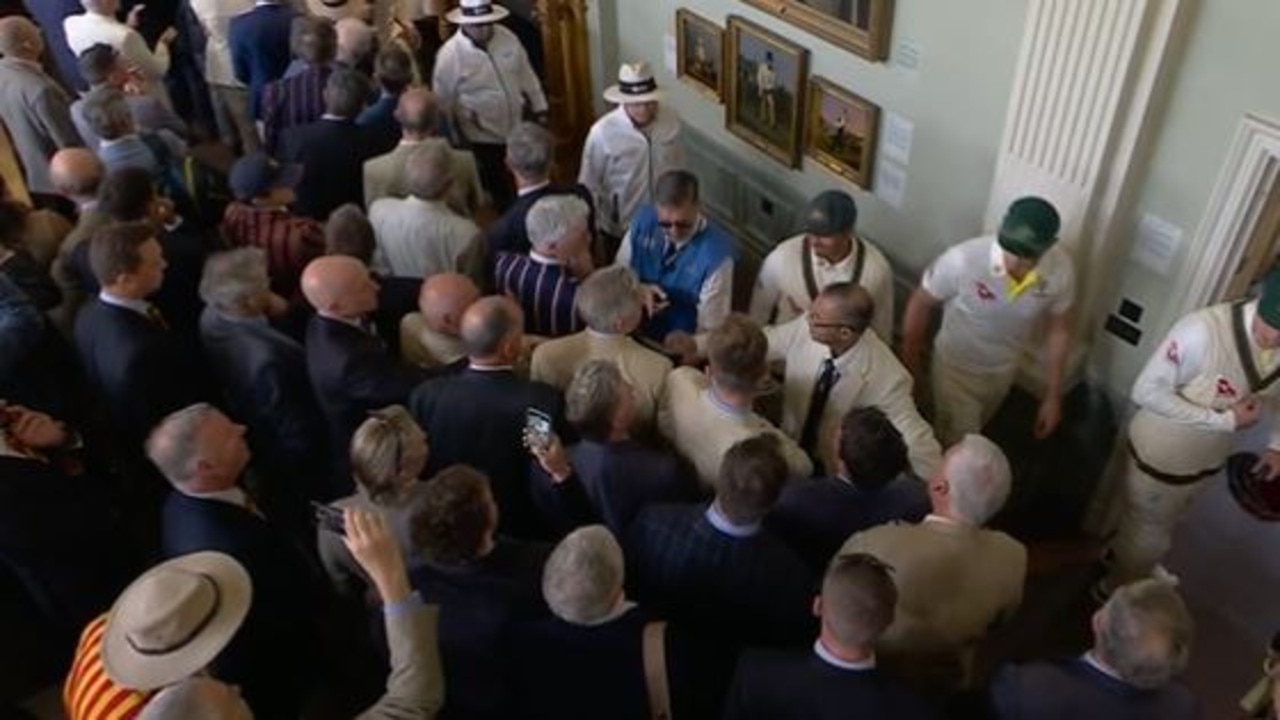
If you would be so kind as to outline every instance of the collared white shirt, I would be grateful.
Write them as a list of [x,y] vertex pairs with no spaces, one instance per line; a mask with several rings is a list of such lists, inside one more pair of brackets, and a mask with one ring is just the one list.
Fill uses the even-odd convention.
[[237,486],[225,490],[206,493],[201,493],[186,491],[179,488],[179,492],[193,498],[214,500],[243,508],[249,509],[250,505],[248,497],[244,490]]
[[[908,449],[912,468],[919,477],[929,478],[941,464],[942,450],[930,426],[920,415],[913,399],[913,381],[909,373],[873,330],[868,329],[854,345],[834,360],[838,378],[829,395],[819,427],[816,452],[824,456],[828,469],[835,469],[834,457],[830,457],[831,442],[843,417],[854,408],[875,407],[881,410],[902,435]],[[769,361],[782,361],[786,364],[781,428],[790,436],[798,439],[802,432],[815,384],[821,373],[823,362],[830,357],[830,348],[811,339],[807,313],[787,323],[763,328],[769,344]]]
[[100,290],[98,296],[101,301],[107,304],[132,310],[146,317],[149,317],[150,303],[144,300],[139,300],[120,297],[112,294],[105,290]]
[[1092,651],[1088,651],[1081,656],[1081,660],[1097,671],[1111,678],[1123,683],[1130,684],[1125,680],[1114,670],[1100,661]]
[[766,257],[761,266],[753,291],[749,314],[759,325],[782,324],[809,310],[813,302],[804,274],[804,255],[808,254],[816,290],[820,291],[831,283],[852,281],[860,243],[863,255],[862,270],[857,282],[869,292],[876,306],[871,326],[885,342],[892,342],[894,322],[894,276],[891,266],[879,249],[864,239],[855,237],[850,253],[840,261],[832,263],[820,258],[808,245],[805,233],[780,242]]
[[544,181],[533,185],[518,189],[517,196],[521,197],[543,189],[550,186],[550,181]]
[[1060,247],[1054,246],[1041,257],[1036,269],[1038,280],[1020,294],[1011,291],[1011,280],[1005,271],[1003,252],[992,235],[968,240],[945,251],[926,271],[920,287],[936,300],[945,303],[942,326],[935,341],[935,351],[949,363],[975,372],[1005,373],[1014,371],[1025,347],[1039,324],[1049,316],[1063,315],[1073,307],[1075,293],[1075,279],[1072,261]]
[[603,116],[593,124],[584,143],[579,180],[591,193],[594,200],[598,227],[602,232],[620,238],[626,231],[635,212],[643,205],[652,202],[655,183],[666,172],[684,167],[684,155],[681,143],[680,120],[674,109],[662,103],[653,121],[643,129],[637,128],[621,105]]
[[526,99],[535,113],[547,111],[548,103],[540,82],[531,65],[526,52],[514,33],[501,25],[493,25],[494,33],[486,48],[478,47],[461,29],[443,44],[437,55],[432,86],[446,111],[450,112],[463,136],[474,143],[503,144],[512,130],[522,119]]
[[90,47],[99,43],[109,45],[117,50],[126,63],[135,68],[148,80],[147,93],[171,105],[162,81],[170,66],[170,53],[167,43],[158,43],[154,49],[148,47],[140,33],[114,17],[90,12],[65,17],[63,23],[66,40],[73,53],[78,56]]
[[[697,331],[704,332],[715,329],[722,325],[732,311],[732,283],[734,271],[734,259],[728,258],[706,278],[699,293]],[[631,267],[632,245],[631,234],[629,230],[624,236],[613,264],[627,267]],[[675,244],[679,248],[684,247],[696,236],[696,232],[682,242]],[[705,218],[699,217],[699,223],[706,224]]]
[[963,526],[961,522],[955,519],[932,513],[930,513],[923,518],[922,522],[930,522],[953,527]]
[[235,78],[228,39],[228,34],[231,18],[252,10],[255,4],[252,0],[191,0],[191,8],[207,37],[205,65],[206,79],[210,84],[233,87],[245,87]]
[[560,259],[544,255],[534,250],[530,250],[529,253],[530,259],[537,263],[554,266],[561,266],[564,264]]
[[573,624],[586,627],[595,627],[603,625],[616,620],[637,607],[637,603],[625,599],[603,617],[591,622],[579,622]]
[[705,516],[709,523],[718,531],[731,537],[740,539],[754,536],[758,534],[762,527],[760,523],[741,525],[735,524],[722,514],[716,503],[712,502],[705,512]]
[[442,200],[424,200],[413,196],[406,198],[382,198],[373,203],[369,211],[369,220],[375,231],[377,246],[373,266],[378,272],[392,276],[421,278],[440,273],[464,271],[467,258],[475,247],[480,231],[474,222],[457,214]]
[[854,671],[864,671],[871,670],[876,668],[876,659],[874,655],[866,660],[854,662],[843,660],[827,649],[820,639],[815,641],[813,648],[816,655],[825,662],[839,669]]

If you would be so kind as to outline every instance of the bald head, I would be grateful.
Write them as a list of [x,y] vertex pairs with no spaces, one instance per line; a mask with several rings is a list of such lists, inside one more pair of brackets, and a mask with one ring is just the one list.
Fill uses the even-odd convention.
[[59,193],[79,203],[91,201],[96,197],[105,174],[105,167],[93,152],[85,148],[68,148],[57,151],[50,160],[49,172],[54,186]]
[[410,88],[400,96],[395,116],[402,128],[404,136],[408,139],[419,140],[434,134],[437,123],[438,103],[435,94],[424,88]]
[[0,52],[3,56],[29,60],[38,60],[43,51],[43,44],[38,27],[25,17],[17,16],[11,16],[0,19]]
[[462,317],[467,309],[480,298],[480,291],[472,280],[465,275],[454,273],[440,273],[429,277],[423,283],[419,298],[419,308],[429,329],[455,337],[460,335]]
[[523,315],[519,306],[506,296],[486,296],[472,303],[463,314],[461,325],[461,336],[471,359],[476,364],[497,366],[513,364],[520,356],[523,327]]
[[875,310],[874,301],[868,291],[859,284],[851,282],[837,282],[829,285],[821,291],[818,301],[823,302],[830,311],[831,317],[827,320],[849,326],[853,331],[862,332],[870,325]]
[[378,286],[363,263],[353,257],[332,255],[315,259],[308,264],[302,275],[302,290],[307,300],[321,315],[350,320],[360,318],[376,309]]

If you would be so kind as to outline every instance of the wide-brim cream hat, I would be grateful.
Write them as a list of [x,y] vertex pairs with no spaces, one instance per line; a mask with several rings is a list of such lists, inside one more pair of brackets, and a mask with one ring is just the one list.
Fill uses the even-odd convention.
[[658,87],[650,66],[645,61],[635,63],[625,63],[621,65],[618,74],[618,83],[608,87],[602,95],[607,102],[619,104],[654,102],[662,99],[662,94]]
[[504,7],[486,0],[461,0],[459,7],[449,11],[446,16],[448,22],[459,25],[482,24],[497,22],[509,16],[509,11]]
[[252,601],[252,585],[247,571],[231,556],[216,552],[198,552],[170,560],[150,569],[126,588],[110,611],[104,634],[102,660],[108,678],[119,686],[145,692],[171,684],[202,670],[210,664],[232,639],[245,619]]

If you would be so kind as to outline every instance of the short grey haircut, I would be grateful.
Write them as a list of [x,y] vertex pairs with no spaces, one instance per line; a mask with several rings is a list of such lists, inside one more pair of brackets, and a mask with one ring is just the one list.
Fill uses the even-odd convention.
[[356,70],[337,68],[329,76],[323,91],[325,109],[327,113],[345,119],[355,119],[364,107],[371,91],[370,81],[365,75]]
[[265,251],[256,247],[243,247],[215,254],[206,259],[199,288],[199,294],[204,303],[220,311],[237,312],[244,310],[254,301],[270,292],[270,282]]
[[1120,587],[1113,593],[1101,612],[1101,621],[1097,636],[1098,647],[1104,660],[1128,683],[1142,689],[1155,689],[1165,686],[1185,669],[1189,660],[1194,629],[1194,622],[1185,604],[1175,589],[1165,581],[1147,579]]
[[566,622],[583,625],[596,623],[606,618],[615,607],[623,586],[625,570],[622,550],[612,533],[602,525],[592,525],[575,530],[557,545],[544,566],[542,589],[544,597],[552,613]]
[[574,195],[548,195],[537,200],[529,210],[526,217],[526,230],[533,248],[539,252],[548,252],[552,246],[561,243],[586,229],[589,223],[590,209],[585,201]]
[[196,451],[198,434],[206,419],[219,410],[207,403],[197,403],[169,414],[153,429],[146,443],[147,456],[160,472],[172,485],[184,485],[194,472],[199,461]]
[[613,361],[600,359],[584,363],[577,370],[565,391],[566,417],[585,439],[600,442],[606,441],[613,427],[613,420],[623,396],[629,389],[621,372]]
[[508,136],[506,158],[513,171],[525,178],[544,179],[548,177],[551,169],[553,140],[549,131],[538,123],[522,122],[517,125]]
[[945,478],[949,486],[949,496],[951,511],[959,519],[976,526],[984,526],[1004,505],[1011,490],[1012,480],[1010,467],[1003,451],[993,442],[981,435],[969,434],[948,450],[944,465]]
[[604,333],[618,333],[617,328],[639,318],[643,312],[643,302],[640,292],[640,282],[631,267],[615,265],[595,271],[581,283],[574,298],[577,311],[587,325],[594,331]]
[[450,155],[448,147],[445,143],[430,143],[420,147],[411,153],[405,165],[405,183],[409,194],[424,200],[435,200],[444,195],[453,180]]
[[376,30],[364,21],[355,17],[347,17],[339,20],[334,24],[336,38],[337,58],[353,66],[358,65],[370,55],[374,50],[376,38]]
[[103,87],[91,91],[85,98],[82,110],[86,122],[96,135],[105,140],[114,140],[134,132],[135,128],[133,116],[124,93],[116,88]]
[[194,675],[163,689],[151,698],[138,716],[138,720],[250,720],[253,716],[247,705],[239,695],[214,678],[200,675]]

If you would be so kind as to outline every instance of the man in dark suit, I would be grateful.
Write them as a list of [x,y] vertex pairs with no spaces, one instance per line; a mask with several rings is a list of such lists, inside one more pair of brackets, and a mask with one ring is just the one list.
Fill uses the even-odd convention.
[[908,468],[908,450],[901,434],[880,409],[874,407],[854,408],[843,418],[836,439],[837,475],[793,480],[785,486],[777,504],[765,519],[766,526],[778,534],[802,556],[816,572],[820,572],[845,541],[856,532],[893,521],[920,522],[930,510],[927,488],[923,482],[905,473]]
[[282,157],[286,162],[300,164],[304,169],[302,181],[296,188],[295,213],[324,222],[333,210],[346,203],[360,205],[363,201],[363,164],[377,153],[369,133],[354,122],[363,107],[369,91],[367,79],[355,70],[337,69],[330,75],[324,89],[325,114],[316,121],[290,131],[284,139]]
[[200,389],[187,376],[195,361],[187,356],[160,309],[146,299],[163,284],[166,262],[153,225],[143,222],[116,224],[103,229],[90,240],[89,257],[91,267],[101,288],[96,299],[85,306],[77,318],[75,329],[76,346],[90,385],[104,405],[108,434],[117,464],[125,478],[141,485],[137,489],[146,501],[158,503],[163,488],[153,470],[143,456],[143,443],[154,425],[168,413],[197,401]]
[[[369,269],[370,273],[379,286],[376,310],[373,315],[373,321],[379,335],[394,355],[400,355],[400,324],[403,317],[418,310],[418,296],[422,283],[420,278],[397,277],[378,274]],[[349,203],[331,213],[325,225],[325,254],[351,257],[357,259],[368,269],[372,264],[377,245],[376,235],[366,215],[358,206]]]
[[[623,537],[635,516],[645,507],[652,504],[691,501],[697,498],[696,479],[681,472],[676,459],[672,454],[649,448],[633,439],[631,433],[636,417],[635,392],[615,363],[609,360],[590,360],[578,369],[566,390],[566,415],[581,437],[582,441],[565,452],[558,438],[543,447],[530,447],[541,467],[534,480],[533,491],[544,513],[565,531],[598,519],[618,537]],[[590,504],[586,516],[577,501],[574,483],[582,487]]]
[[1192,617],[1174,587],[1160,580],[1143,580],[1117,589],[1092,619],[1095,647],[1081,657],[1055,662],[1037,662],[1003,667],[997,674],[990,689],[994,716],[1002,720],[1188,720],[1203,716],[1199,702],[1187,687],[1174,680],[1188,665],[1192,632]]
[[14,573],[36,603],[53,634],[45,639],[51,644],[71,648],[80,629],[112,602],[135,568],[130,564],[137,560],[123,541],[105,484],[85,472],[81,440],[73,430],[45,414],[9,403],[0,409],[0,564]]
[[328,425],[334,472],[330,497],[344,497],[354,491],[348,471],[351,436],[369,411],[394,404],[403,404],[416,386],[429,376],[425,370],[400,363],[377,337],[367,317],[376,310],[378,286],[364,265],[354,258],[343,256],[325,256],[312,261],[303,272],[302,291],[316,312],[308,324],[305,344],[308,373],[316,398]]
[[488,478],[468,466],[455,465],[432,477],[411,508],[410,528],[414,549],[428,560],[413,571],[411,581],[425,602],[440,605],[440,648],[448,693],[442,719],[486,720],[521,716],[510,703],[509,685],[512,681],[508,650],[513,627],[522,621],[547,615],[540,592],[542,569],[551,548],[545,544],[516,541],[496,535],[500,515]]
[[463,314],[461,334],[468,351],[469,367],[457,373],[428,380],[413,391],[409,406],[416,419],[432,439],[433,449],[426,473],[430,474],[456,463],[472,465],[488,476],[502,516],[502,531],[521,538],[546,536],[546,523],[535,510],[529,487],[530,459],[522,444],[528,411],[535,410],[548,416],[562,438],[567,436],[561,396],[552,386],[519,378],[512,368],[522,353],[523,317],[519,307],[507,297],[489,296],[474,302]]
[[63,21],[67,16],[83,12],[83,7],[78,0],[25,0],[26,7],[42,30],[63,84],[75,91],[86,90],[87,86],[80,76],[75,54],[68,45],[63,27]]
[[893,620],[897,595],[889,568],[869,555],[849,555],[836,558],[826,571],[820,596],[813,601],[813,612],[821,621],[820,635],[811,650],[752,650],[742,656],[723,716],[727,720],[786,719],[832,720],[854,716],[868,720],[928,720],[941,717],[923,701],[877,671],[874,642]]
[[337,41],[335,30],[329,22],[319,18],[307,17],[299,20],[299,29],[291,35],[293,51],[304,62],[304,69],[292,75],[285,75],[264,87],[260,110],[265,151],[276,156],[282,148],[285,130],[315,122],[324,114],[326,109],[324,93],[328,79],[332,73]]
[[235,78],[249,87],[249,109],[251,118],[258,120],[262,119],[261,108],[265,87],[283,76],[291,61],[291,26],[297,14],[289,0],[260,0],[251,11],[232,18],[229,23],[228,38]]
[[413,70],[412,59],[405,50],[396,45],[381,51],[377,57],[376,79],[379,86],[379,97],[360,113],[356,121],[369,135],[373,144],[375,157],[389,152],[397,146],[402,136],[402,128],[396,116],[396,112],[401,94],[413,81]]
[[636,599],[663,617],[706,631],[726,644],[794,644],[812,635],[813,622],[808,610],[813,594],[814,577],[797,554],[760,524],[776,500],[789,472],[775,436],[759,435],[738,442],[725,453],[716,487],[716,499],[709,505],[669,505],[648,507],[637,516],[627,535],[628,582]]
[[242,418],[249,428],[248,436],[263,481],[259,489],[265,510],[295,532],[306,532],[309,528],[307,499],[324,496],[328,491],[325,431],[307,376],[306,354],[301,344],[269,325],[267,313],[275,305],[283,306],[283,299],[271,294],[265,254],[260,248],[242,248],[212,256],[206,264],[199,291],[207,305],[199,321],[203,348],[233,417]]
[[240,686],[256,717],[297,718],[317,645],[318,627],[310,608],[317,607],[324,588],[319,576],[302,551],[260,513],[250,497],[237,484],[249,463],[250,453],[243,436],[245,430],[208,404],[195,404],[166,416],[147,440],[147,455],[173,487],[163,510],[162,551],[166,559],[201,551],[218,551],[232,556],[244,566],[252,581],[253,601],[244,625],[218,659],[218,679]]
[[512,205],[485,233],[485,244],[492,259],[500,252],[527,253],[532,247],[528,235],[525,218],[535,202],[548,195],[571,194],[581,198],[591,208],[589,226],[593,235],[596,224],[592,197],[588,189],[579,183],[565,185],[553,184],[550,176],[553,157],[553,139],[549,131],[537,123],[526,122],[520,124],[512,131],[507,143],[506,164],[513,176],[517,191],[517,198]]

